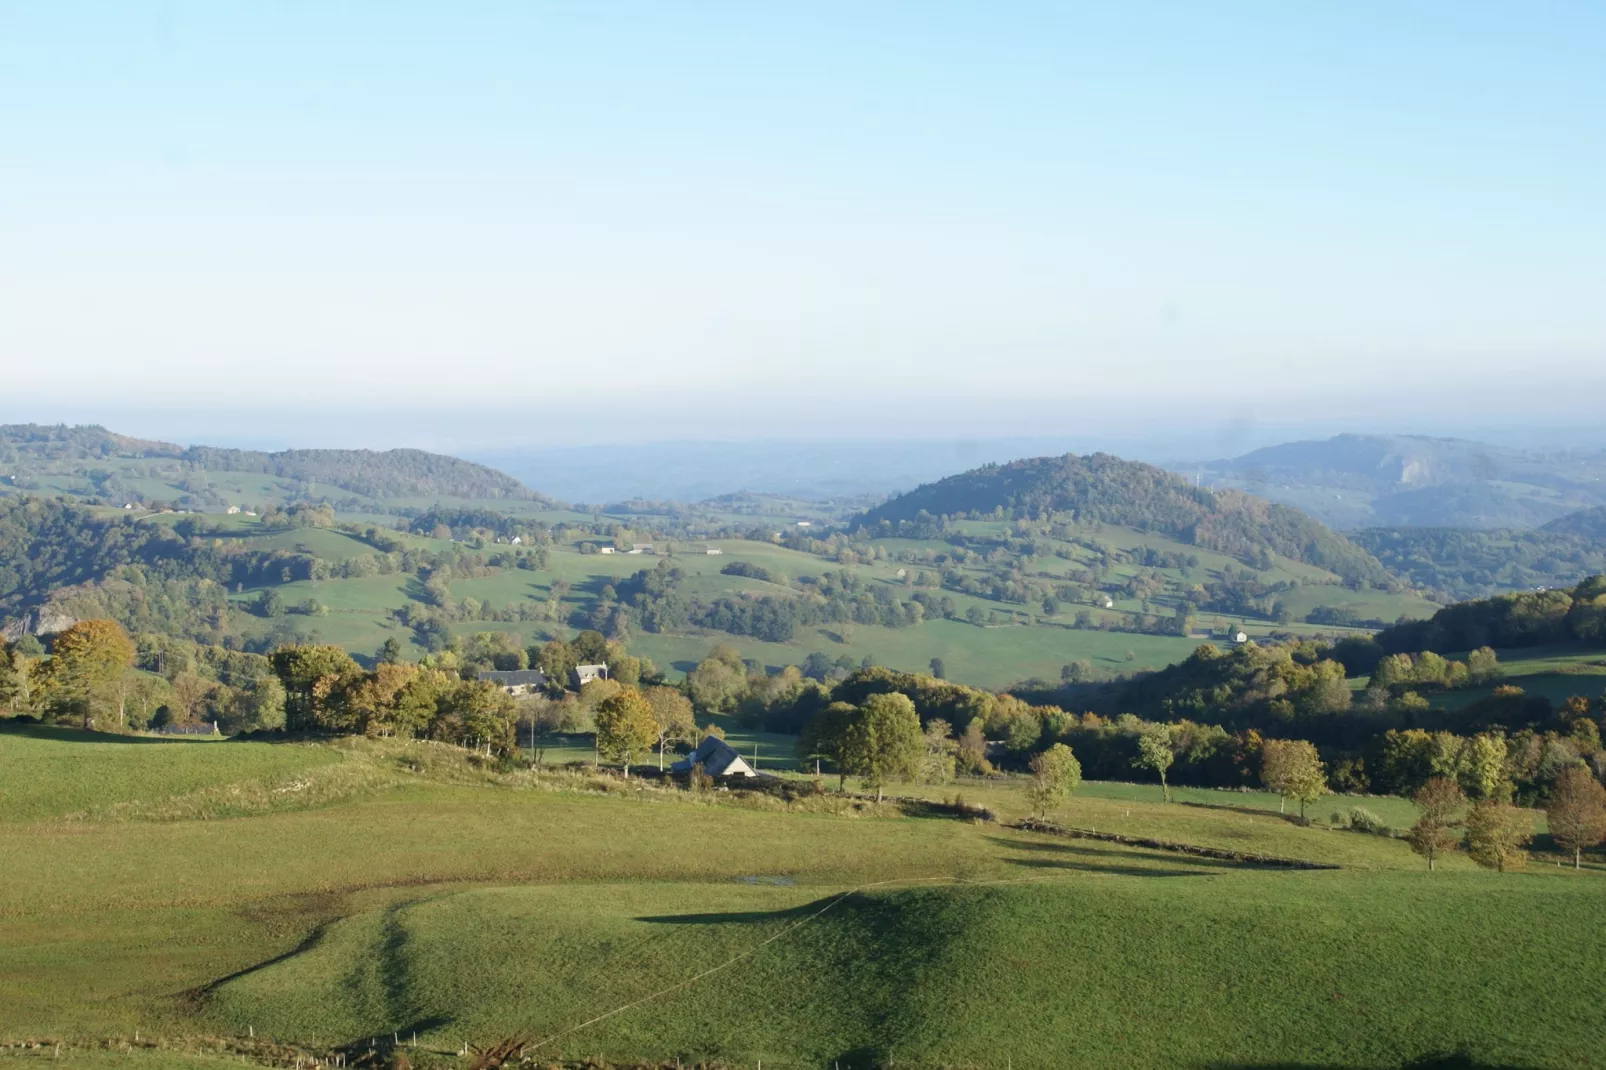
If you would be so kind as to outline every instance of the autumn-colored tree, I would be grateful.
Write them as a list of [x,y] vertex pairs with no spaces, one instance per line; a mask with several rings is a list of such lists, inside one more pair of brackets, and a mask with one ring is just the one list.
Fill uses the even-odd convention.
[[1437,858],[1454,850],[1459,843],[1458,816],[1467,800],[1455,781],[1442,777],[1432,777],[1417,792],[1412,799],[1422,814],[1407,835],[1413,851],[1426,858],[1430,873],[1434,870]]
[[927,722],[923,731],[924,752],[921,759],[918,779],[925,784],[943,784],[952,780],[955,774],[957,745],[951,737],[951,729],[948,722],[940,718],[934,718]]
[[1137,766],[1154,770],[1158,775],[1162,785],[1163,797],[1166,802],[1171,801],[1167,779],[1167,772],[1175,757],[1172,747],[1170,728],[1162,723],[1146,727],[1138,737],[1139,754],[1133,763]]
[[34,662],[22,651],[14,646],[9,648],[0,648],[0,703],[4,703],[8,712],[14,713],[19,709],[28,708],[32,703],[34,684],[33,676]]
[[1593,847],[1606,841],[1606,790],[1584,766],[1570,766],[1559,773],[1555,780],[1547,816],[1550,835],[1557,845],[1574,853],[1575,868],[1581,868],[1581,853],[1583,849]]
[[85,729],[93,727],[96,712],[115,712],[119,726],[127,719],[121,696],[116,693],[115,684],[132,666],[135,653],[134,646],[119,624],[111,620],[84,620],[54,636],[51,646],[51,658],[41,667],[40,682],[42,695],[61,715],[80,718]]
[[1299,740],[1265,740],[1262,745],[1261,780],[1268,790],[1275,792],[1285,800],[1291,798],[1298,800],[1301,806],[1300,817],[1304,821],[1306,805],[1322,797],[1327,791],[1323,765],[1315,748],[1310,742]]
[[971,719],[966,728],[957,741],[955,756],[957,768],[973,775],[989,775],[994,769],[987,758],[987,744],[983,719],[979,716]]
[[348,689],[346,701],[355,722],[354,729],[367,736],[382,736],[392,734],[397,697],[419,671],[415,666],[392,662],[378,662],[373,669]]
[[667,746],[671,742],[690,741],[697,732],[692,704],[683,693],[674,688],[666,686],[652,686],[643,693],[651,709],[656,728],[657,747],[660,759],[660,770],[663,770]]
[[208,699],[217,686],[216,681],[208,680],[192,672],[178,672],[171,678],[169,705],[180,723],[193,723],[204,709]]
[[431,727],[441,713],[443,706],[447,704],[454,685],[454,679],[439,669],[421,668],[407,680],[394,696],[390,717],[390,726],[393,733],[401,737],[418,737],[432,734]]
[[916,772],[924,748],[919,719],[912,701],[899,692],[871,695],[848,722],[839,760],[848,772],[860,776],[866,789],[875,789],[878,803],[882,799],[885,785],[891,779],[912,777]]
[[598,704],[595,712],[596,744],[599,755],[611,761],[621,761],[627,780],[633,759],[649,750],[658,736],[658,728],[650,702],[636,688],[625,688]]
[[1077,789],[1081,781],[1081,766],[1071,749],[1063,743],[1055,743],[1046,750],[1034,756],[1029,762],[1032,778],[1027,789],[1028,798],[1036,815],[1043,818],[1063,804],[1066,797]]
[[296,645],[279,648],[270,655],[270,664],[286,690],[286,728],[290,731],[341,731],[351,727],[344,705],[345,687],[362,676],[361,669],[341,647],[327,645]]
[[1509,804],[1494,800],[1485,800],[1477,803],[1466,818],[1468,853],[1478,864],[1501,871],[1525,868],[1527,858],[1526,846],[1532,839],[1532,821],[1528,813]]

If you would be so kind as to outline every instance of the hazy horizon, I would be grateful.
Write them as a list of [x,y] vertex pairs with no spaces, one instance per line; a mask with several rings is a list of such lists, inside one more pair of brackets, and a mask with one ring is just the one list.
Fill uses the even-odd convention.
[[470,13],[433,7],[62,3],[0,10],[0,174],[0,335],[10,412],[250,409],[287,424],[349,418],[372,425],[482,407],[528,417],[481,444],[769,436],[1047,435],[1144,437],[1155,424],[1196,438],[1233,425],[1381,428],[1586,423],[1606,371],[1606,217],[1598,197],[1606,122],[1606,11],[1581,5],[1075,6],[941,8],[479,5]]

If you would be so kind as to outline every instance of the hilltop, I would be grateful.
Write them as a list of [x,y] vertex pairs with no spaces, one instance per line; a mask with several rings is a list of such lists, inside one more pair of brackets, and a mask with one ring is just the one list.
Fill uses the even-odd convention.
[[515,478],[481,464],[416,449],[370,450],[300,449],[272,452],[178,445],[123,436],[98,426],[2,425],[0,433],[0,490],[33,490],[68,494],[109,504],[161,501],[185,508],[204,509],[243,504],[263,506],[301,500],[339,500],[352,509],[368,502],[445,497],[472,500],[546,501]]
[[1606,452],[1531,452],[1465,440],[1414,435],[1372,435],[1342,434],[1326,440],[1293,442],[1259,449],[1235,458],[1179,467],[1210,486],[1243,490],[1301,509],[1325,523],[1345,530],[1376,526],[1398,526],[1529,529],[1577,509],[1606,504]]
[[1545,524],[1540,530],[1548,535],[1571,536],[1586,539],[1599,543],[1606,543],[1606,506],[1599,506],[1591,509],[1583,510],[1560,517]]
[[1062,515],[1076,524],[1119,525],[1249,561],[1268,553],[1328,570],[1348,581],[1388,585],[1394,580],[1385,568],[1363,550],[1294,509],[1237,492],[1206,490],[1155,466],[1098,453],[1086,456],[1041,457],[988,465],[917,488],[864,513],[855,523],[861,529],[892,531],[940,524],[943,517],[1043,519]]

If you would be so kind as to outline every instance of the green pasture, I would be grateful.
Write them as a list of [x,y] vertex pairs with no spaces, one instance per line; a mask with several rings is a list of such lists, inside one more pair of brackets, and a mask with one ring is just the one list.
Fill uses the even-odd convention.
[[[0,770],[43,765],[23,795],[57,794],[0,824],[0,1064],[114,1067],[239,1065],[250,1057],[216,1052],[230,1038],[326,1049],[399,1034],[414,1065],[458,1066],[461,1046],[522,1035],[543,1055],[800,1067],[1396,1065],[1428,1054],[1465,1050],[1492,1066],[1589,1067],[1606,1038],[1595,932],[1605,872],[1538,864],[1527,873],[1491,874],[1455,857],[1432,876],[1399,839],[1292,824],[1260,793],[1187,792],[1165,805],[1147,785],[1087,785],[1055,816],[1070,825],[1342,865],[1336,872],[1284,871],[902,812],[828,794],[798,803],[679,791],[582,775],[478,772],[464,752],[437,744],[357,741],[340,744],[122,743],[34,730],[0,734]],[[1004,781],[918,790],[986,803],[1008,819],[1023,810],[1019,782]],[[185,801],[233,793],[250,802],[222,819]],[[276,790],[290,773],[319,793],[314,804]],[[145,803],[68,822],[64,812]],[[44,1049],[3,1046],[47,1037]]]
[[95,810],[121,803],[153,801],[238,781],[285,777],[339,760],[328,749],[213,740],[209,737],[171,739],[166,737],[100,734],[56,727],[16,725],[0,719],[0,822],[25,822]]

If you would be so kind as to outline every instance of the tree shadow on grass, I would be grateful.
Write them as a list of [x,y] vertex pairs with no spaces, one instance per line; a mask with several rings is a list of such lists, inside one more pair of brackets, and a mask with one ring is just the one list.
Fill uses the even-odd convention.
[[1015,841],[997,837],[987,837],[992,843],[1004,848],[1061,856],[1068,861],[1072,858],[1095,859],[1105,858],[1128,861],[1136,857],[1175,864],[1181,863],[1196,869],[1240,870],[1246,868],[1262,868],[1249,863],[1191,855],[1184,855],[1147,848],[1130,847],[1122,849],[1099,847],[1084,842],[1062,843],[1023,840]]
[[1196,1070],[1534,1070],[1531,1064],[1486,1061],[1465,1052],[1431,1054],[1401,1063],[1378,1064],[1320,1063],[1280,1061],[1254,1062],[1216,1062],[1196,1064]]
[[1065,859],[1024,858],[1005,859],[1009,864],[1031,869],[1072,871],[1085,873],[1145,877],[1198,877],[1211,875],[1208,871],[1199,869],[1163,868],[1076,861]]
[[0,720],[0,735],[9,735],[67,743],[162,744],[181,743],[199,745],[217,742],[212,736],[190,737],[178,735],[157,737],[128,735],[90,730],[68,726]]
[[1254,817],[1267,817],[1283,821],[1296,827],[1307,827],[1305,822],[1295,813],[1285,813],[1247,806],[1231,804],[1208,803],[1178,800],[1175,804],[1185,807],[1215,811],[1228,811]]
[[833,901],[843,897],[838,894],[788,909],[769,911],[746,911],[647,916],[640,916],[633,919],[642,923],[687,925],[746,924],[759,924],[771,922],[797,920],[818,912]]

